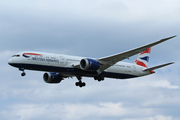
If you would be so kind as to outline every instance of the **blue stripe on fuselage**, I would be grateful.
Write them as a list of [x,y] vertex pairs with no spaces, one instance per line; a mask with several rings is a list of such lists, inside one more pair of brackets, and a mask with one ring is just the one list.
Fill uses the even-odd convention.
[[[53,72],[62,73],[74,76],[78,76],[93,77],[98,75],[96,71],[86,71],[76,68],[59,67],[53,66],[35,65],[37,64],[17,64],[15,63],[10,65],[18,68],[22,68],[30,70],[44,71],[49,72]],[[138,77],[138,76],[126,74],[116,73],[108,72],[104,71],[99,75],[102,76],[110,78],[124,79]]]

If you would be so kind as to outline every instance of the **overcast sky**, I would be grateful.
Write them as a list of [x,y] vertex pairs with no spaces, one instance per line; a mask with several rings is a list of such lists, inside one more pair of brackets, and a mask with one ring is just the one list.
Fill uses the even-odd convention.
[[[180,0],[153,0],[149,1],[145,0],[15,0],[1,0],[0,3],[0,68],[0,119],[3,120],[78,120],[135,120],[180,120],[180,61],[180,43],[179,39],[180,33]],[[98,58],[121,52],[174,35],[178,35],[177,37],[156,46],[152,48],[149,67],[169,62],[175,62],[175,64],[156,70],[156,74],[151,75],[139,78],[125,80],[107,79],[102,82],[98,82],[91,78],[83,78],[83,81],[86,82],[86,87],[80,88],[75,86],[76,78],[63,80],[60,84],[53,85],[45,83],[42,77],[44,72],[26,71],[27,75],[21,78],[21,72],[7,64],[8,60],[14,53],[29,50],[74,55]],[[129,60],[124,60],[127,62],[133,62],[136,56],[132,56]]]

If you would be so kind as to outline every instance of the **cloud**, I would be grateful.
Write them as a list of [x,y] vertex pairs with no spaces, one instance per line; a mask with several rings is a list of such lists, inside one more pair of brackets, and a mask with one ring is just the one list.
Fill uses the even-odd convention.
[[[177,0],[171,1],[171,4],[169,3],[158,1],[135,1],[137,2],[129,1],[112,1],[108,0],[102,1],[101,0],[95,1],[84,1],[80,0],[70,1],[45,1],[34,1],[28,2],[22,1],[16,2],[10,1],[3,1],[1,9],[3,16],[0,23],[1,25],[1,39],[2,43],[0,49],[2,50],[7,49],[23,51],[24,50],[39,50],[41,51],[63,53],[82,55],[83,56],[87,54],[93,57],[102,57],[122,51],[123,51],[154,41],[163,37],[168,37],[172,35],[177,34],[176,29],[178,29],[179,21],[177,9],[179,9]],[[109,50],[104,52],[98,50],[100,45],[102,50]],[[124,41],[132,42],[127,46],[123,46],[128,43]],[[5,42],[10,43],[14,40],[14,44],[7,44]],[[166,22],[172,21],[170,25]],[[167,7],[170,9],[162,9]],[[6,48],[2,45],[6,44]],[[93,55],[96,51],[97,55]],[[170,17],[172,13],[173,17]]]
[[153,117],[148,117],[142,118],[138,119],[140,118],[136,119],[137,118],[133,119],[135,118],[129,119],[122,119],[125,120],[173,120],[175,119],[170,116],[167,116],[157,115]]
[[[179,102],[179,89],[174,89],[174,88],[155,85],[156,86],[151,85],[151,81],[153,77],[149,77],[141,78],[133,80],[124,80],[126,81],[107,79],[100,83],[91,79],[82,79],[87,83],[87,87],[81,89],[74,86],[72,79],[69,81],[67,80],[57,85],[52,85],[46,84],[38,80],[42,76],[34,76],[33,79],[28,79],[27,76],[25,81],[24,78],[18,82],[9,84],[9,82],[1,89],[1,93],[7,94],[5,98],[1,98],[1,102],[6,101],[9,105],[1,105],[5,109],[0,109],[2,118],[10,119],[11,118],[17,118],[17,120],[26,119],[37,119],[41,118],[46,119],[64,119],[66,120],[74,118],[75,119],[109,119],[107,118],[116,119],[133,119],[137,118],[142,119],[160,119],[160,117],[169,118],[173,118],[173,115],[168,117],[165,113],[174,110],[178,110]],[[164,81],[160,77],[158,81]],[[29,75],[33,75],[35,73],[29,73]],[[12,98],[15,102],[11,102]],[[143,82],[147,83],[144,86]],[[177,117],[176,113],[174,117]],[[165,109],[167,107],[170,109]]]
[[[76,104],[68,103],[57,104],[53,103],[43,103],[41,104],[17,104],[9,107],[10,110],[1,112],[1,115],[6,118],[10,118],[14,117],[15,119],[21,120],[26,119],[28,120],[33,119],[35,120],[42,117],[46,120],[53,119],[71,120],[72,119],[78,120],[79,119],[85,119],[89,120],[92,119],[96,119],[121,118],[124,120],[136,120],[137,118],[136,116],[138,115],[138,119],[153,120],[159,120],[163,119],[172,120],[172,116],[168,116],[158,115],[158,113],[153,112],[153,109],[149,108],[126,107],[123,106],[123,103],[108,103],[88,104],[84,104],[80,103]],[[149,116],[151,115],[153,117],[146,117],[144,116]],[[127,117],[125,119],[125,116],[129,116]]]
[[[130,109],[132,108],[124,108],[122,103],[108,103],[88,104],[80,104],[82,103],[74,104],[70,103],[58,104],[47,104],[42,103],[44,104],[17,104],[9,107],[10,111],[3,111],[2,113],[5,117],[16,116],[15,118],[18,118],[19,120],[28,119],[26,120],[32,119],[36,119],[40,117],[47,116],[43,119],[60,119],[64,120],[77,119],[87,119],[87,120],[99,118],[100,119],[105,119],[110,117],[114,117],[114,118],[123,116],[128,115],[132,116],[132,113],[134,116],[134,112],[137,113],[134,111]],[[146,109],[137,109],[138,112],[143,112],[141,113],[148,114],[152,112],[152,111],[145,108]]]
[[[15,53],[28,50],[33,51],[40,51],[92,57],[98,58],[125,51],[160,39],[164,37],[168,37],[179,33],[179,9],[179,0],[173,0],[169,1],[165,0],[148,1],[136,0],[137,1],[128,0],[124,1],[120,0],[73,0],[68,0],[64,1],[60,0],[51,1],[33,0],[30,2],[22,0],[18,1],[8,0],[2,0],[0,4],[0,12],[1,16],[0,23],[0,67],[0,83],[0,118],[3,120],[15,119],[13,120],[37,120],[41,119],[48,120],[57,120],[61,119],[64,120],[75,119],[79,120],[84,119],[93,119],[104,120],[108,119],[115,120],[119,119],[126,120],[162,120],[160,119],[170,120],[179,119],[180,95],[179,89],[180,85],[179,78],[179,44],[178,37],[152,48],[151,56],[149,65],[150,67],[161,64],[165,62],[174,61],[175,64],[158,70],[152,75],[139,78],[125,80],[105,79],[105,81],[99,83],[91,78],[83,78],[83,81],[88,85],[82,89],[74,85],[77,80],[76,78],[71,79],[67,79],[56,85],[46,84],[42,79],[43,72],[31,71],[26,70],[27,76],[21,77],[21,72],[17,68],[13,68],[7,64],[8,59]],[[136,58],[131,57],[127,62],[132,62]]]
[[180,87],[177,85],[172,85],[169,80],[168,80],[165,78],[163,79],[159,76],[156,75],[152,77],[152,80],[148,81],[144,81],[138,82],[138,85],[135,81],[131,81],[130,84],[130,85],[135,86],[146,86],[155,87],[159,87],[171,89],[179,89]]
[[1,9],[8,11],[6,12],[14,13],[19,15],[23,15],[27,17],[29,15],[38,20],[37,18],[44,18],[47,20],[51,20],[52,22],[52,18],[57,17],[53,21],[57,22],[57,20],[68,19],[68,20],[73,17],[74,19],[72,20],[94,20],[101,19],[99,20],[105,19],[118,21],[123,22],[133,22],[141,20],[160,20],[161,22],[165,22],[173,20],[173,22],[178,22],[178,19],[180,19],[177,15],[179,10],[178,6],[179,2],[178,0],[168,1],[159,0],[155,1],[144,1],[138,0],[135,2],[131,0],[124,1],[120,0],[108,0],[88,1],[78,0],[70,1],[72,0],[62,1],[48,1],[48,0],[44,2],[40,1],[33,1],[29,2],[23,1],[15,2],[11,0],[9,0],[8,5],[7,2],[3,2],[4,4]]

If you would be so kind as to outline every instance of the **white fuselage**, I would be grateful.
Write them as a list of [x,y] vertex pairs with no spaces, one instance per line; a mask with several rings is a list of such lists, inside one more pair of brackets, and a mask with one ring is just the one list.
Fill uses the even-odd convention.
[[[55,72],[60,74],[64,77],[83,76],[90,77],[94,77],[98,75],[96,71],[85,71],[78,67],[76,66],[79,65],[81,60],[86,57],[80,57],[67,55],[61,54],[56,54],[37,52],[32,52],[26,51],[28,52],[22,52],[18,53],[11,58],[9,58],[11,59],[7,62],[11,65],[20,69],[36,70],[40,71]],[[134,64],[135,63],[118,62],[118,63],[114,65],[103,71],[100,75],[104,76],[105,77],[121,79],[132,78],[147,75],[151,73],[148,71],[142,71],[147,68]],[[29,54],[31,53],[37,53],[35,54]]]

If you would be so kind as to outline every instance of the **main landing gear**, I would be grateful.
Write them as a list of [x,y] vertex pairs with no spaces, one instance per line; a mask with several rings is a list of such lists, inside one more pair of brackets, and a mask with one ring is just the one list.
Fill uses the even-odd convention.
[[22,68],[19,68],[20,71],[22,71],[24,72],[20,74],[22,75],[20,76],[25,76],[26,74],[24,71],[26,69]]
[[96,76],[95,75],[94,80],[98,80],[99,82],[104,80],[104,77],[102,76]]
[[76,76],[76,77],[79,81],[80,82],[76,82],[75,85],[81,87],[87,86],[86,85],[86,83],[84,81],[83,83],[81,79],[83,78],[80,76]]
[[[76,76],[76,77],[79,81],[80,82],[76,82],[75,85],[81,87],[82,87],[86,86],[86,83],[84,81],[83,83],[81,79],[83,78],[80,76]],[[94,79],[98,81],[99,81],[99,82],[104,80],[104,76],[95,76]]]

